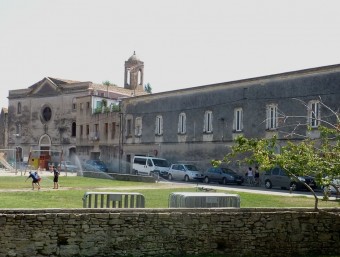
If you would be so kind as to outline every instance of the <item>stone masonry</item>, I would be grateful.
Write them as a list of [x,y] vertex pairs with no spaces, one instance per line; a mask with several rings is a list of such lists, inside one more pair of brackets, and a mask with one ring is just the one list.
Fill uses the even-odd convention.
[[18,257],[35,256],[97,256],[179,256],[205,254],[213,254],[227,256],[280,256],[336,255],[340,255],[340,212],[339,208],[317,211],[310,209],[263,209],[249,208],[241,209],[220,209],[26,209],[0,210],[0,256],[14,256]]

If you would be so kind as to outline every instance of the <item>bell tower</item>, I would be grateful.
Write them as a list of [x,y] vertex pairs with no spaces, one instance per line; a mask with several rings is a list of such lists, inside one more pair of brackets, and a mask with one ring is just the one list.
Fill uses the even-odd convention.
[[140,61],[139,59],[134,52],[132,56],[126,61],[125,61],[124,82],[124,87],[125,89],[136,90],[140,90],[140,91],[144,90],[143,84],[144,70],[144,62]]

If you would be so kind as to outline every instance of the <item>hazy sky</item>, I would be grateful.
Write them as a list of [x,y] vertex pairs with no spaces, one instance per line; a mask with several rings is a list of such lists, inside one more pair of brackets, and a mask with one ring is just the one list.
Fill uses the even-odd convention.
[[52,77],[99,83],[108,80],[123,87],[124,63],[135,51],[137,55],[144,63],[144,84],[151,83],[153,93],[254,77],[340,63],[340,1],[336,0],[319,1],[311,0],[287,0],[283,1],[265,0],[203,0],[57,0],[0,0],[0,107],[7,107],[8,90],[26,88],[45,77]]

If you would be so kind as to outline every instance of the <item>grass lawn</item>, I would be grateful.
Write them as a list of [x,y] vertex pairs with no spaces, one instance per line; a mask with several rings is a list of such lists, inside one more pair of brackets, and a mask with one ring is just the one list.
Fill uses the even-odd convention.
[[[70,176],[60,176],[60,190],[53,190],[53,176],[44,177],[41,183],[42,187],[41,191],[35,190],[31,190],[31,180],[25,182],[26,176],[0,176],[0,208],[82,208],[82,198],[85,192],[92,191],[119,192],[134,192],[144,194],[147,208],[167,208],[169,194],[173,192],[193,192],[197,189],[192,186],[180,188],[179,187],[169,188],[165,184],[159,183],[152,184],[148,183],[119,181]],[[239,194],[241,199],[241,207],[314,207],[314,199],[309,197],[301,196],[285,196],[269,195],[230,191],[224,191],[223,192],[235,194]],[[340,207],[340,202],[330,201],[323,201],[319,200],[319,207]]]

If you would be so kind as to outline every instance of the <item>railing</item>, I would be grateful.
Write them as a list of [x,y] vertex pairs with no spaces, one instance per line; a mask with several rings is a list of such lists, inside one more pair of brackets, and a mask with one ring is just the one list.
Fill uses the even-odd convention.
[[240,196],[236,194],[217,193],[207,192],[174,192],[169,195],[169,208],[222,208],[229,207],[240,208]]
[[123,193],[101,192],[86,192],[82,198],[83,202],[83,208],[145,208],[145,198],[142,194],[138,193]]

